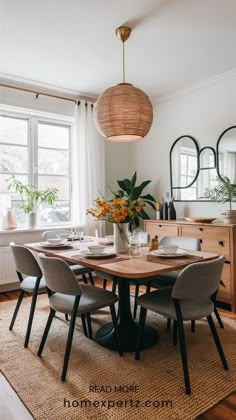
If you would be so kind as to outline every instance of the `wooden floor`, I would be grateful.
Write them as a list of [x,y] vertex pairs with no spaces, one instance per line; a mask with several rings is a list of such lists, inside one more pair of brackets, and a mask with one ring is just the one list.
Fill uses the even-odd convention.
[[[0,374],[0,387],[1,391],[0,406],[0,419],[9,420],[28,420],[33,418],[31,416],[19,399],[17,395],[4,377],[4,376]],[[235,392],[202,415],[197,419],[202,420],[231,420],[236,419],[236,390]],[[10,292],[0,293],[0,303],[8,300],[12,300],[17,299],[19,295],[19,291],[14,291]],[[220,316],[221,315],[231,319],[236,319],[236,315],[228,311],[221,309],[219,309]],[[96,285],[102,286],[102,282],[100,280],[96,280]],[[145,289],[140,288],[140,293],[145,292]],[[132,289],[132,294],[134,291]]]

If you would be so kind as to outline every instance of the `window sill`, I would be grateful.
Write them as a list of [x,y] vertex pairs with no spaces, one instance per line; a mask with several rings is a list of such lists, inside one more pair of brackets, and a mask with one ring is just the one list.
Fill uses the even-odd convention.
[[21,227],[23,228],[19,228],[8,230],[6,230],[0,229],[0,234],[5,234],[20,233],[24,233],[31,232],[29,233],[37,232],[41,232],[51,230],[70,230],[71,228],[71,226],[66,225],[57,225],[53,226],[48,226],[36,227],[35,229],[29,228],[25,227],[27,228]]

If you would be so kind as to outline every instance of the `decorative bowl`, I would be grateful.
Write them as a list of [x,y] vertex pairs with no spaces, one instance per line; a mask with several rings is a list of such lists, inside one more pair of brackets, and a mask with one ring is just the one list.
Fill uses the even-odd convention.
[[185,220],[190,222],[197,223],[210,223],[216,219],[217,218],[213,218],[199,217],[184,217]]

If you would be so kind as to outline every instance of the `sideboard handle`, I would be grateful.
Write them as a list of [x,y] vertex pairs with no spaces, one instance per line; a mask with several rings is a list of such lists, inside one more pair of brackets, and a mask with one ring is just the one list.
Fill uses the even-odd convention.
[[160,229],[162,226],[163,225],[159,225]]
[[203,231],[203,228],[199,228],[200,231]]
[[223,241],[219,241],[219,245],[224,246]]
[[203,239],[200,239],[200,243],[201,245],[203,241],[201,240]]

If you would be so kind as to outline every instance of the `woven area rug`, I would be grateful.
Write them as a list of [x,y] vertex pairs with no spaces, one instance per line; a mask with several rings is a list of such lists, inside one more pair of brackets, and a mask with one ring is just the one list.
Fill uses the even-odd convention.
[[[225,329],[221,330],[217,327],[230,368],[228,372],[222,369],[206,320],[196,322],[196,332],[191,334],[189,322],[185,324],[192,394],[191,396],[185,396],[179,348],[172,345],[170,333],[166,329],[166,320],[152,314],[148,315],[147,322],[159,329],[161,337],[159,344],[142,352],[140,361],[135,361],[132,353],[126,353],[122,359],[115,353],[100,346],[83,335],[79,318],[76,327],[66,384],[60,381],[66,337],[68,326],[62,314],[54,320],[42,358],[38,358],[36,354],[48,314],[48,302],[46,296],[39,296],[30,342],[28,349],[24,349],[23,343],[31,298],[25,298],[17,318],[13,332],[7,330],[16,301],[8,301],[0,304],[0,369],[35,419],[71,419],[100,420],[104,419],[127,420],[137,419],[142,420],[193,419],[224,398],[236,389],[236,322],[223,318]],[[104,310],[92,316],[94,331],[110,319],[109,312]]]

